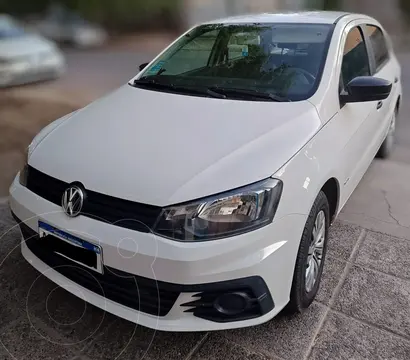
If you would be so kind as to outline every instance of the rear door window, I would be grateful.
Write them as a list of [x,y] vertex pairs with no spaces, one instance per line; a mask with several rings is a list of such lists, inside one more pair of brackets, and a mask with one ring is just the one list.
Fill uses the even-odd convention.
[[376,72],[382,68],[389,59],[389,54],[387,45],[385,37],[382,31],[379,27],[372,25],[366,25],[366,33],[370,40],[371,45],[374,53],[375,60]]
[[368,54],[365,43],[363,35],[359,27],[354,27],[349,33],[346,40],[344,48],[344,53],[342,65],[341,87],[343,90],[350,81],[359,76],[370,76],[370,67]]

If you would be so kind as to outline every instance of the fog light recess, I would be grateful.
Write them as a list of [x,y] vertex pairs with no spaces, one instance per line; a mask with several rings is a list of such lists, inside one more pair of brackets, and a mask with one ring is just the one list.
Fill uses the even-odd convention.
[[250,308],[252,301],[248,294],[241,292],[235,292],[231,293],[224,294],[218,297],[215,301],[213,305],[215,309],[220,313],[229,316],[234,316],[240,314]]
[[226,281],[217,283],[194,285],[187,289],[194,294],[191,301],[179,305],[184,309],[184,313],[191,313],[196,317],[215,322],[222,322],[243,321],[259,317],[264,315],[271,311],[274,307],[274,302],[265,283],[262,278],[256,276],[247,278]]

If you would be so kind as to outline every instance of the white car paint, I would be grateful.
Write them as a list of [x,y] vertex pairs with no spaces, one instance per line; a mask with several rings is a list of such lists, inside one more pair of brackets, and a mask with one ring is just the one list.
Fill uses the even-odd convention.
[[[155,93],[125,85],[104,99],[80,111],[77,115],[54,131],[53,136],[47,137],[30,158],[31,164],[40,171],[46,172],[55,155],[49,150],[58,146],[60,150],[60,161],[66,165],[53,170],[54,176],[69,182],[75,181],[79,171],[85,187],[120,198],[126,198],[133,201],[163,206],[183,202],[236,188],[272,176],[272,169],[278,169],[310,140],[320,127],[320,120],[313,105],[308,102],[288,103],[259,103],[258,117],[254,117],[254,103],[247,101],[239,102],[234,100],[224,101],[198,97],[190,97],[188,102],[185,96],[162,93]],[[138,110],[153,101],[153,94],[162,107],[149,107],[150,121],[138,121],[139,114],[126,110],[130,103]],[[198,137],[207,144],[215,144],[206,151],[198,152],[196,156],[185,156],[187,149],[195,149],[198,145]],[[144,154],[134,158],[132,167],[127,161],[119,161],[122,154]],[[98,141],[90,148],[89,133],[98,128]],[[111,164],[111,177],[104,177],[106,163]],[[158,159],[158,143],[166,150]],[[138,179],[138,186],[141,191],[135,192],[135,184],[129,178]],[[75,147],[64,139],[76,138]],[[221,173],[225,174],[217,181],[210,181]],[[244,162],[249,164],[246,170],[239,165]],[[145,134],[135,142],[136,134]],[[178,164],[174,164],[174,159],[184,159]],[[206,110],[195,113],[200,107]],[[101,164],[90,167],[96,161]],[[102,172],[96,177],[96,169]],[[170,118],[170,113],[179,115]],[[125,110],[118,113],[118,107]],[[186,136],[189,131],[193,136]],[[267,156],[261,157],[261,152]]]
[[39,53],[50,53],[56,50],[54,44],[42,37],[35,34],[27,34],[27,35],[19,37],[0,40],[0,58],[6,60],[12,60],[17,57],[30,57],[35,55]]
[[321,81],[317,90],[308,100],[287,103],[242,101],[177,95],[133,88],[126,85],[83,109],[62,119],[43,130],[29,148],[28,165],[67,183],[80,180],[87,189],[136,202],[164,206],[196,199],[236,188],[270,177],[283,180],[283,191],[273,222],[257,230],[219,240],[200,242],[180,242],[150,233],[141,233],[82,216],[71,218],[61,211],[61,207],[40,197],[21,185],[17,176],[10,189],[10,205],[14,214],[33,230],[38,231],[38,218],[56,227],[103,246],[104,265],[150,279],[184,285],[213,283],[257,275],[263,278],[274,301],[274,308],[263,316],[247,320],[220,323],[201,319],[183,311],[180,305],[193,300],[192,293],[181,293],[168,315],[161,317],[148,315],[102,297],[69,280],[49,267],[32,253],[23,241],[22,247],[23,255],[34,267],[60,286],[91,303],[119,316],[151,328],[173,331],[205,331],[252,326],[268,321],[278,314],[288,303],[296,258],[302,233],[312,206],[320,190],[329,180],[337,182],[338,194],[335,216],[340,211],[366,171],[387,134],[396,105],[401,94],[400,67],[392,51],[388,62],[377,75],[393,82],[393,91],[378,112],[375,102],[340,105],[338,87],[345,40],[350,29],[359,24],[380,24],[372,18],[362,15],[315,12],[229,18],[214,23],[302,22],[331,24],[337,19]]
[[56,45],[52,42],[37,34],[24,31],[12,18],[6,15],[0,15],[0,30],[7,28],[11,30],[15,29],[23,32],[17,36],[5,37],[0,37],[0,86],[15,85],[35,81],[47,79],[60,76],[65,71],[65,60],[63,55]]

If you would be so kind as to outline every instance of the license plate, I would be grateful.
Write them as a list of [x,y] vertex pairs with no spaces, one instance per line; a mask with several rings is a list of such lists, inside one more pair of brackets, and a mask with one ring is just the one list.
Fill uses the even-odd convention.
[[38,222],[39,231],[39,235],[42,246],[46,247],[54,253],[80,265],[97,272],[101,274],[103,273],[103,269],[102,250],[101,246],[91,243],[52,226],[41,221]]

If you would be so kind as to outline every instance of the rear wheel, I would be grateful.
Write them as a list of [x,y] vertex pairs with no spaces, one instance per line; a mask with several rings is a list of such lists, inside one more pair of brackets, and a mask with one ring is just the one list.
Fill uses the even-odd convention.
[[294,274],[289,304],[287,308],[291,313],[300,312],[309,307],[317,295],[323,270],[326,253],[329,229],[330,222],[329,215],[329,204],[326,195],[321,191],[315,200],[304,229],[297,257]]

